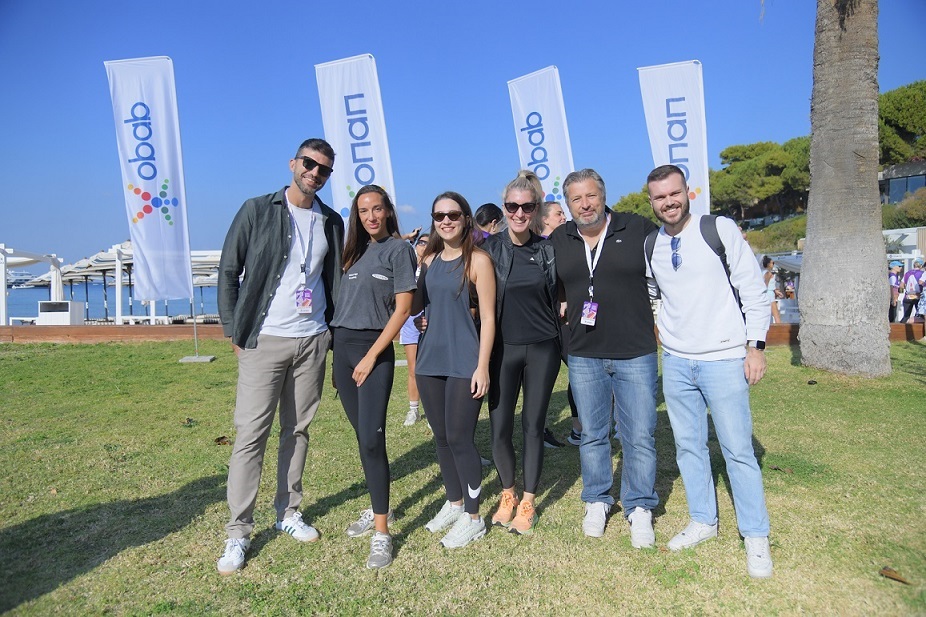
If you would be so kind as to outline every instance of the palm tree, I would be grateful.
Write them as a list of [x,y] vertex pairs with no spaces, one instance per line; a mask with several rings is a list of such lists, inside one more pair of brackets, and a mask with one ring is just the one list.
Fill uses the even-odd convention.
[[810,183],[807,230],[800,289],[800,347],[803,364],[842,373],[885,375],[891,371],[889,351],[887,312],[889,301],[877,177],[879,164],[878,133],[878,0],[817,0],[811,119]]

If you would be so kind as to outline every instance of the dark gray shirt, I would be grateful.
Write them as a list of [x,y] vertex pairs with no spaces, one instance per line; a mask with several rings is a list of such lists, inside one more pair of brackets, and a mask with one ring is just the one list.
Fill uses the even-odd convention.
[[383,330],[395,310],[395,294],[414,290],[416,286],[416,260],[414,249],[406,242],[390,236],[378,242],[371,242],[359,260],[342,276],[338,302],[331,326],[357,330]]

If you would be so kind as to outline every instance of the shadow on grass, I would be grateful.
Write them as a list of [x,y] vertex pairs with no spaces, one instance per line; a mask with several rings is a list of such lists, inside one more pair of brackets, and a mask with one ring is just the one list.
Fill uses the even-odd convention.
[[0,553],[4,562],[0,579],[0,614],[13,609],[21,604],[37,598],[102,564],[126,549],[156,541],[184,528],[211,505],[225,499],[225,475],[213,475],[196,480],[172,492],[150,498],[109,502],[43,515],[0,531]]

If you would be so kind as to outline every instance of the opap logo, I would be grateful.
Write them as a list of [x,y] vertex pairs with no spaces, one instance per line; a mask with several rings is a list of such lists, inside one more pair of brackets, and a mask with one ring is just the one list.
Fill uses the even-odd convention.
[[[128,119],[124,120],[124,124],[131,125],[132,129],[131,133],[136,142],[134,150],[134,158],[130,158],[126,161],[133,165],[140,184],[157,179],[156,155],[155,148],[151,141],[154,134],[150,107],[140,100],[132,105]],[[171,209],[179,206],[179,198],[168,196],[169,180],[165,178],[160,184],[160,191],[155,195],[134,183],[127,184],[127,190],[139,197],[141,204],[132,219],[133,224],[137,224],[147,216],[159,211],[170,226],[174,224]]]

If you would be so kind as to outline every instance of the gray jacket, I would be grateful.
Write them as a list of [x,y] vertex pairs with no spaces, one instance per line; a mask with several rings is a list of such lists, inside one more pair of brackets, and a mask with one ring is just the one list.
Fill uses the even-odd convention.
[[[218,272],[217,293],[218,307],[224,334],[240,347],[254,348],[273,294],[285,269],[292,242],[292,227],[284,196],[287,186],[277,192],[247,200],[236,215],[227,234],[223,247]],[[317,198],[324,220],[324,232],[329,248],[324,260],[322,278],[327,299],[325,315],[326,323],[332,319],[340,285],[344,230],[344,223],[341,217]],[[245,277],[238,282],[243,271]]]

